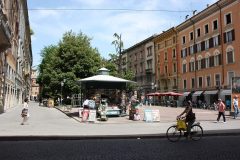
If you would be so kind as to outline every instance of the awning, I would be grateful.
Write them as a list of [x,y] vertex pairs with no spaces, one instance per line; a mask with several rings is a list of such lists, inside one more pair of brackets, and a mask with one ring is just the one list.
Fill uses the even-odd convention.
[[201,95],[203,91],[198,91],[194,92],[193,96],[200,96]]
[[191,93],[189,92],[185,92],[184,91],[183,96],[187,96]]
[[218,90],[212,90],[210,91],[206,91],[205,90],[204,95],[212,95],[217,94]]
[[220,93],[220,95],[231,95],[232,93],[232,91],[230,90],[222,90]]

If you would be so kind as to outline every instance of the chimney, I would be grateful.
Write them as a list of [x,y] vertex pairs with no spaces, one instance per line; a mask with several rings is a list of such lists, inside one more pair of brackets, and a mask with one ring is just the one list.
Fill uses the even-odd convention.
[[185,20],[187,20],[189,15],[186,15],[185,18]]

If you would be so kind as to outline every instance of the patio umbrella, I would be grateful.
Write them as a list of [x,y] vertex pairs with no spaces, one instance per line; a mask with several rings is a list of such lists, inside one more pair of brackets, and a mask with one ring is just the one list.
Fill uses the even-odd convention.
[[165,92],[164,94],[168,96],[182,96],[183,94],[182,93],[170,92]]

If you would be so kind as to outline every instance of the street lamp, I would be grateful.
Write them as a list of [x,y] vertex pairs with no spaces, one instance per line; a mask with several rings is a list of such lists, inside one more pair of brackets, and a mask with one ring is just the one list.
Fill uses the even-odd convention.
[[62,107],[62,96],[63,98],[62,93],[62,89],[66,80],[64,78],[62,82],[61,80],[61,97],[60,104]]

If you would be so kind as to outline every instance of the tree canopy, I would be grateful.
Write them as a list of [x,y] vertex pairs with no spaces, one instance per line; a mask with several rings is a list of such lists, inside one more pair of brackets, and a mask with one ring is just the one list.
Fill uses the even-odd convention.
[[65,81],[62,87],[63,91],[63,95],[66,96],[70,95],[74,93],[79,93],[79,85],[75,82],[79,79],[85,78],[94,75],[99,68],[101,67],[102,59],[99,54],[97,49],[91,46],[91,39],[82,33],[76,34],[71,31],[64,33],[62,40],[56,45],[51,45],[44,48],[41,52],[42,61],[39,67],[39,71],[38,82],[42,87],[42,96],[49,96],[53,97],[58,95],[61,91],[61,82]]

